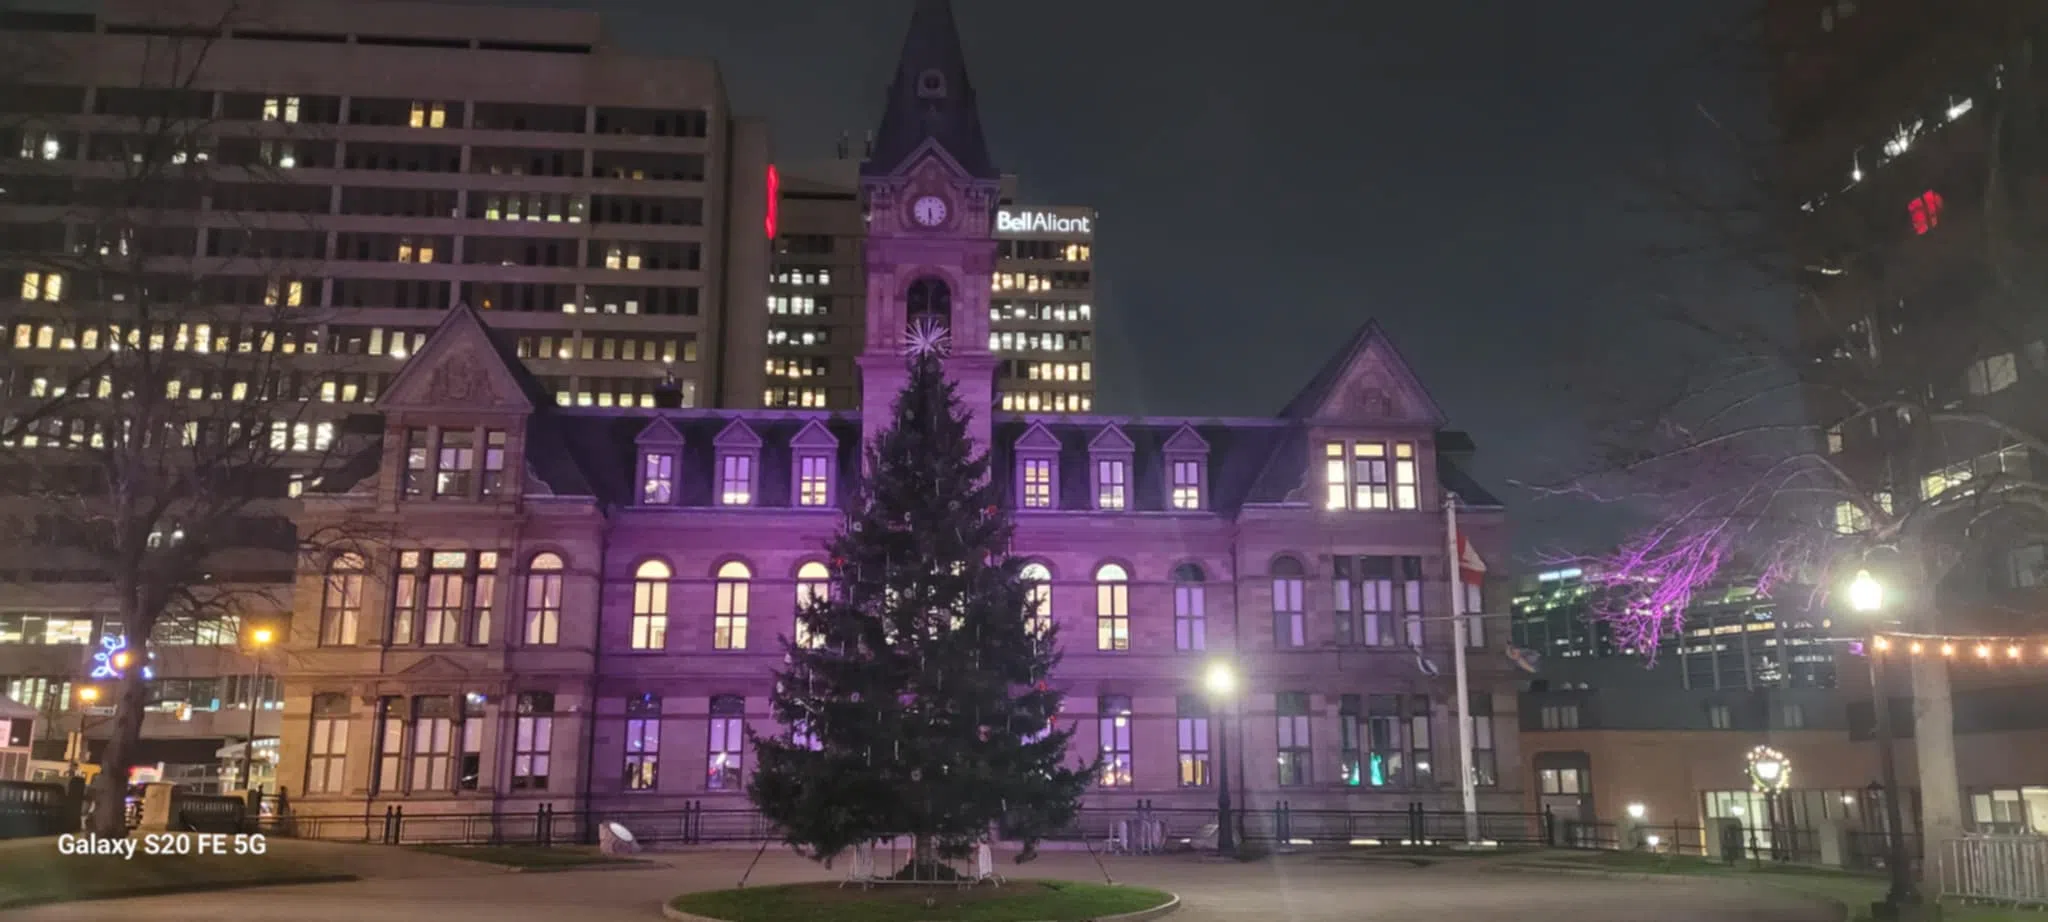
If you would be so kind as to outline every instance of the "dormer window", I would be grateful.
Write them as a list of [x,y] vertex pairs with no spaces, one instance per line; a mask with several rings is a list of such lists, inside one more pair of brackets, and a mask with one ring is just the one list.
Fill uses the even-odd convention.
[[1127,507],[1128,463],[1121,458],[1101,458],[1096,461],[1096,482],[1097,508],[1105,510],[1121,510]]
[[735,419],[715,438],[717,503],[722,506],[753,506],[758,491],[757,476],[762,441],[744,421]]
[[1413,510],[1419,508],[1419,486],[1416,444],[1412,442],[1332,441],[1325,444],[1326,510]]
[[1100,510],[1124,510],[1130,507],[1129,483],[1135,446],[1119,427],[1109,426],[1096,435],[1088,445],[1094,477],[1095,507]]
[[1201,462],[1195,460],[1176,460],[1171,463],[1171,505],[1174,510],[1199,510],[1202,506]]
[[744,506],[752,504],[754,478],[753,457],[745,454],[727,453],[719,457],[720,473],[720,504],[730,506]]
[[641,506],[673,506],[679,501],[678,478],[683,437],[666,419],[656,419],[644,428],[636,438],[639,453],[636,472]]
[[474,465],[475,445],[475,432],[468,430],[443,430],[440,434],[440,443],[437,461],[435,497],[464,497],[470,494],[471,480],[471,471]]
[[1177,511],[1196,511],[1205,508],[1207,500],[1206,471],[1206,460],[1209,454],[1209,445],[1192,427],[1184,426],[1163,445],[1167,477],[1167,502],[1170,509]]
[[483,455],[482,475],[480,483],[481,494],[487,498],[502,495],[505,491],[505,473],[507,456],[508,434],[505,430],[486,430]]
[[830,477],[831,457],[821,454],[807,454],[798,456],[798,505],[804,507],[822,507],[830,504]]
[[1057,498],[1060,490],[1058,461],[1061,443],[1041,422],[1031,426],[1015,444],[1016,466],[1016,492],[1019,508],[1045,510],[1057,508]]
[[644,451],[641,457],[641,501],[643,505],[670,505],[674,500],[676,454],[663,450]]
[[1020,461],[1023,503],[1025,508],[1042,509],[1053,508],[1054,463],[1052,458],[1027,458]]
[[828,508],[834,500],[832,486],[835,475],[838,440],[826,427],[813,419],[790,442],[794,459],[795,505],[802,508]]

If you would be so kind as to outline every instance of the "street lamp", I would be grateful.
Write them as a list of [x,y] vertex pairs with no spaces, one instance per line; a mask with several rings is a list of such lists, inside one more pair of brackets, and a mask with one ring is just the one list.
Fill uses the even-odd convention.
[[[1901,907],[1919,905],[1921,899],[1908,865],[1889,698],[1884,677],[1884,662],[1892,644],[1882,642],[1873,629],[1873,641],[1865,652],[1873,696],[1874,738],[1878,749],[1880,776],[1886,827],[1886,863],[1891,878],[1889,888],[1876,916],[1880,918],[1898,918]],[[1866,569],[1859,570],[1848,587],[1850,606],[1857,614],[1874,618],[1880,613],[1885,601],[1884,586]]]
[[96,686],[86,685],[76,689],[74,693],[80,706],[79,711],[79,726],[75,745],[67,745],[69,766],[68,777],[78,777],[80,760],[86,755],[87,710],[99,699],[100,691]]
[[245,792],[249,790],[256,737],[257,717],[261,702],[262,662],[260,656],[262,648],[269,645],[274,639],[274,632],[265,626],[252,629],[247,640],[254,671],[249,692],[249,724],[240,766],[240,789]]
[[1747,771],[1754,789],[1765,796],[1766,817],[1771,837],[1771,848],[1774,859],[1778,857],[1781,847],[1777,824],[1776,795],[1788,788],[1790,777],[1790,761],[1783,754],[1771,747],[1759,745],[1750,750],[1747,756]]
[[1215,660],[1208,665],[1204,678],[1204,685],[1211,699],[1212,709],[1217,718],[1214,735],[1217,752],[1217,768],[1216,777],[1218,792],[1217,808],[1218,816],[1217,847],[1219,855],[1232,855],[1237,850],[1231,823],[1228,763],[1228,737],[1223,724],[1224,716],[1236,693],[1237,677],[1233,668],[1226,660]]

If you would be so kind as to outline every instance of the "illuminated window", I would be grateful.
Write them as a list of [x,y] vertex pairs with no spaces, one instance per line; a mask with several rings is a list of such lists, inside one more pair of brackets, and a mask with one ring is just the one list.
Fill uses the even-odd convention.
[[1312,756],[1308,694],[1300,692],[1283,692],[1276,695],[1278,782],[1283,787],[1304,786],[1310,784]]
[[1939,225],[1944,201],[1939,193],[1929,190],[1909,202],[1909,213],[1916,235],[1925,235]]
[[830,498],[830,481],[831,457],[820,454],[808,454],[798,457],[799,485],[798,505],[808,507],[820,507],[828,505]]
[[1042,635],[1050,628],[1053,622],[1051,580],[1049,569],[1043,563],[1033,562],[1025,565],[1020,572],[1020,580],[1028,586],[1027,599],[1032,612],[1029,626],[1034,633]]
[[304,792],[315,794],[338,794],[343,791],[349,721],[347,695],[329,692],[313,696],[308,764]]
[[657,789],[662,698],[654,693],[644,693],[627,698],[626,704],[626,724],[623,771],[625,788],[630,791],[649,791]]
[[1096,571],[1098,649],[1105,651],[1127,651],[1129,647],[1129,592],[1128,577],[1124,569],[1116,564],[1104,564]]
[[1206,701],[1200,695],[1179,695],[1177,701],[1176,727],[1177,733],[1177,757],[1179,772],[1179,785],[1183,787],[1205,787],[1209,785],[1211,771],[1208,710]]
[[552,552],[535,555],[529,565],[525,591],[525,620],[524,643],[533,646],[551,646],[558,642],[563,600],[563,560]]
[[794,644],[804,648],[817,648],[822,646],[825,639],[822,633],[813,632],[803,617],[803,613],[814,605],[829,598],[830,588],[830,571],[823,563],[812,561],[802,565],[797,572]]
[[319,643],[324,646],[351,646],[357,643],[357,630],[362,612],[365,569],[365,560],[357,554],[342,554],[334,559],[327,572],[323,589]]
[[744,698],[736,695],[719,695],[711,699],[709,711],[709,736],[707,750],[707,768],[705,785],[707,790],[737,790],[742,787],[745,725]]
[[24,273],[21,288],[21,300],[58,301],[62,299],[64,276],[58,272],[40,272],[33,271]]
[[409,115],[408,126],[416,128],[441,128],[446,126],[447,104],[436,102],[430,103],[417,101],[412,103]]
[[1970,394],[1978,396],[1986,395],[2003,390],[2017,383],[2017,363],[2013,353],[2007,352],[1979,360],[1971,364],[1965,374],[1965,386]]
[[520,692],[516,698],[511,787],[515,790],[546,790],[549,782],[553,732],[554,695],[549,692]]
[[1177,510],[1197,510],[1202,507],[1201,462],[1194,460],[1176,460],[1171,463],[1172,488],[1171,497],[1172,507]]
[[475,463],[475,432],[468,430],[445,430],[440,433],[440,443],[436,466],[435,497],[467,497],[470,493],[472,474]]
[[720,504],[731,506],[743,506],[751,504],[753,489],[753,456],[742,454],[727,454],[720,457]]
[[1053,458],[1026,458],[1020,462],[1022,467],[1023,504],[1025,508],[1048,509],[1053,507]]
[[676,455],[666,452],[647,452],[642,455],[642,504],[665,505],[674,501],[674,470]]
[[714,622],[714,648],[724,650],[744,650],[747,646],[751,570],[744,564],[733,560],[721,566],[716,574]]
[[1415,443],[1410,442],[1392,442],[1393,467],[1389,468],[1389,443],[1369,441],[1355,442],[1332,441],[1325,444],[1325,474],[1326,508],[1363,510],[1414,509],[1419,507],[1419,484]]
[[1126,508],[1127,492],[1127,463],[1121,459],[1103,458],[1096,461],[1097,491],[1097,508],[1105,510],[1120,510]]
[[1099,735],[1102,763],[1102,773],[1098,780],[1102,787],[1128,787],[1134,784],[1131,734],[1133,717],[1130,697],[1120,695],[1108,695],[1100,697],[1098,711]]
[[665,648],[671,569],[659,560],[648,560],[639,565],[635,572],[634,610],[632,624],[631,648],[637,650],[660,650]]

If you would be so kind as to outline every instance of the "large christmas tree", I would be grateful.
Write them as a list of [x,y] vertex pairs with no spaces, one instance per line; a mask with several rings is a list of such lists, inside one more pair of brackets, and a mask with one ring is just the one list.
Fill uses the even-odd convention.
[[910,381],[895,405],[893,423],[867,447],[867,473],[857,507],[831,543],[833,591],[798,612],[798,638],[785,639],[787,667],[779,676],[773,707],[786,732],[754,738],[758,768],[749,785],[749,797],[791,845],[823,861],[866,841],[903,836],[917,843],[908,873],[930,878],[940,860],[964,856],[998,824],[1025,846],[1024,861],[1043,835],[1070,822],[1097,768],[1063,766],[1072,729],[1056,721],[1062,695],[1046,682],[1058,659],[1055,631],[1034,628],[1033,588],[1021,578],[1022,561],[1009,555],[1012,525],[997,503],[986,457],[975,452],[957,396],[941,370],[937,338],[927,329],[912,352]]

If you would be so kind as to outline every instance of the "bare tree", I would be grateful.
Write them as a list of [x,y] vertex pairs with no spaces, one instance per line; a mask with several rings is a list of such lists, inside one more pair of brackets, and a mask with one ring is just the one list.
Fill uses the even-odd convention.
[[[1779,78],[1774,124],[1752,133],[1722,109],[1702,103],[1689,111],[1693,155],[1666,160],[1649,185],[1675,229],[1654,262],[1665,284],[1645,299],[1669,347],[1622,379],[1601,370],[1612,362],[1575,361],[1575,384],[1605,401],[1596,461],[1533,487],[1543,494],[1632,504],[1648,523],[1614,552],[1581,559],[1613,590],[1597,615],[1615,625],[1619,641],[1650,656],[1676,631],[1695,590],[1735,577],[1814,588],[1813,604],[1864,568],[1883,578],[1906,629],[1952,633],[2014,631],[2039,613],[1985,579],[2014,549],[2048,536],[2041,465],[2048,462],[2048,420],[2029,396],[2046,373],[2048,213],[2040,191],[2048,150],[2041,136],[2037,35],[2048,15],[2037,3],[1964,2],[1939,31],[1884,61],[1885,94],[1922,102],[1874,131],[1871,118],[1826,117],[1798,91],[1803,79],[1846,92],[1855,71],[1827,59],[1840,7],[1809,23],[1819,7],[1799,7],[1796,22],[1759,15],[1744,25],[1744,45]],[[1930,838],[1961,832],[1946,674],[1939,660],[1914,667],[1926,831]]]
[[[317,267],[327,256],[327,234],[300,215],[264,213],[265,202],[292,196],[295,151],[312,130],[298,123],[298,98],[266,100],[260,113],[228,113],[206,79],[227,30],[252,24],[239,6],[226,4],[218,21],[102,46],[51,41],[56,60],[39,79],[7,90],[30,102],[17,127],[25,155],[6,164],[4,207],[25,262],[7,333],[17,351],[0,450],[12,507],[11,552],[40,564],[7,592],[28,593],[49,582],[84,581],[96,587],[126,637],[126,651],[102,672],[114,685],[112,735],[101,757],[93,826],[102,835],[125,835],[123,802],[146,707],[152,647],[171,639],[232,642],[245,624],[286,616],[292,575],[301,554],[362,535],[296,535],[290,516],[293,496],[355,449],[344,420],[320,402],[333,363],[314,369],[322,350]],[[83,86],[94,86],[90,113],[84,105]]]

